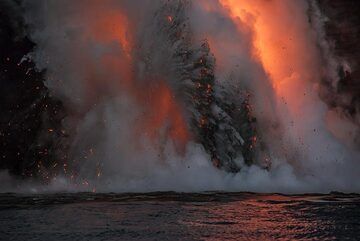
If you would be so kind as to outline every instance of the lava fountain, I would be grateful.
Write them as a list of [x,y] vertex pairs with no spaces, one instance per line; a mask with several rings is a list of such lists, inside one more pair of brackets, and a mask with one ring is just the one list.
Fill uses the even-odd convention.
[[[80,179],[95,179],[94,183],[104,183],[115,176],[120,183],[131,183],[154,178],[154,188],[175,173],[182,173],[186,176],[194,170],[198,173],[209,173],[218,177],[230,172],[240,179],[254,169],[262,175],[272,175],[273,171],[285,167],[288,176],[299,177],[319,176],[321,182],[334,175],[340,164],[346,166],[354,161],[354,150],[347,150],[343,143],[331,134],[325,120],[329,109],[318,96],[319,85],[324,75],[322,52],[318,32],[309,20],[311,4],[307,1],[273,0],[208,0],[135,1],[95,0],[64,4],[59,1],[34,1],[26,0],[27,10],[25,18],[30,28],[30,36],[37,46],[30,56],[40,70],[46,70],[46,83],[52,94],[64,103],[67,113],[62,128],[68,132],[66,157]],[[327,174],[321,174],[321,166],[327,166]],[[103,174],[98,176],[100,166]]]

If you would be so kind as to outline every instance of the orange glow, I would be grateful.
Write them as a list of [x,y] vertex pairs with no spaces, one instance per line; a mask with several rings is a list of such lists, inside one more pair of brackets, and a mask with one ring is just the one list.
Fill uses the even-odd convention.
[[180,151],[184,151],[185,145],[189,139],[189,135],[185,119],[184,119],[182,110],[180,106],[177,102],[170,88],[165,83],[160,81],[153,86],[141,93],[139,100],[146,110],[142,119],[141,117],[141,130],[146,134],[148,138],[154,141],[166,137],[170,137]]
[[[87,38],[94,39],[96,43],[101,43],[105,46],[110,46],[111,50],[115,49],[113,44],[117,44],[121,47],[119,52],[107,51],[104,47],[104,51],[100,56],[98,60],[105,68],[92,68],[90,63],[86,65],[89,67],[86,71],[89,76],[89,84],[96,86],[92,90],[100,91],[103,85],[103,81],[113,81],[114,86],[119,87],[113,91],[121,90],[126,93],[135,100],[136,104],[140,106],[143,110],[143,115],[140,116],[139,123],[135,123],[136,137],[140,139],[141,136],[146,135],[152,142],[156,146],[166,138],[170,138],[180,151],[184,150],[186,144],[189,138],[187,127],[181,108],[176,101],[170,88],[164,81],[154,81],[154,85],[147,82],[140,83],[135,75],[134,62],[135,60],[132,55],[134,50],[133,30],[136,23],[130,22],[126,12],[122,12],[117,9],[100,11],[103,7],[101,1],[92,0],[91,18],[85,17],[91,24],[91,28],[88,29]],[[166,16],[167,21],[172,22],[174,16]],[[99,69],[107,72],[105,73],[98,73]],[[107,76],[107,79],[102,79],[101,76]],[[112,73],[110,77],[108,73]]]
[[172,22],[173,21],[173,17],[169,15],[168,17],[167,15],[167,18],[168,22]]
[[[248,24],[253,24],[253,28],[255,36],[254,47],[254,54],[258,57],[271,78],[276,89],[281,89],[281,85],[286,85],[286,81],[289,81],[289,77],[302,67],[303,63],[307,59],[305,55],[309,51],[308,46],[304,46],[306,42],[303,29],[306,26],[301,26],[301,22],[296,19],[298,16],[292,14],[287,7],[285,1],[271,1],[257,0],[253,1],[245,0],[221,0],[222,4],[228,8],[232,16],[236,22],[240,21],[244,21]],[[250,23],[249,14],[255,18],[254,23]]]
[[119,7],[113,9],[109,7],[109,2],[96,0],[88,0],[84,11],[75,11],[71,8],[71,13],[67,24],[74,26],[78,34],[72,35],[70,30],[69,41],[75,44],[70,44],[73,54],[70,62],[79,63],[78,66],[70,66],[78,76],[83,76],[79,80],[84,88],[77,94],[79,103],[86,110],[92,107],[103,95],[116,94],[120,89],[125,91],[130,89],[133,81],[132,70],[132,33],[132,24],[125,12]]
[[118,12],[107,12],[106,16],[105,16],[97,21],[95,26],[96,30],[96,38],[101,41],[118,41],[121,45],[124,51],[129,55],[131,48],[131,41],[129,36],[128,27],[129,23],[126,17]]
[[95,37],[97,42],[104,42],[109,44],[116,43],[120,45],[123,53],[119,54],[108,53],[102,57],[102,62],[105,67],[106,65],[106,70],[119,76],[121,79],[120,87],[125,88],[129,88],[131,84],[132,80],[132,69],[131,64],[132,60],[131,56],[132,46],[131,32],[130,31],[131,27],[126,15],[121,13],[118,9],[113,11],[108,11],[98,19],[96,21],[94,27]]
[[[306,5],[297,1],[291,1],[275,0],[271,1],[261,0],[220,0],[221,4],[226,8],[230,16],[240,29],[244,24],[250,27],[253,32],[253,58],[259,61],[270,78],[272,84],[280,101],[286,103],[292,114],[297,115],[297,111],[304,103],[304,95],[309,89],[309,82],[318,77],[316,73],[320,73],[320,70],[316,69],[318,65],[316,53],[317,53],[316,46],[312,43],[313,38],[306,14]],[[303,7],[305,9],[298,9]]]
[[126,53],[129,54],[131,50],[131,33],[129,32],[130,28],[130,22],[126,13],[119,10],[119,8],[110,9],[107,5],[106,1],[92,0],[87,1],[87,10],[83,13],[84,15],[80,17],[79,21],[82,21],[87,27],[90,25],[92,27],[87,29],[90,30],[86,33],[88,38],[94,38],[97,42],[106,43],[114,42],[118,42]]
[[[110,42],[115,41],[119,43],[126,54],[121,56],[117,55],[106,55],[103,59],[103,64],[107,66],[106,70],[110,71],[121,77],[120,87],[136,98],[138,104],[143,107],[145,113],[141,118],[139,127],[140,131],[139,136],[146,134],[149,139],[155,144],[160,139],[166,137],[170,137],[179,149],[183,150],[189,138],[187,127],[181,108],[176,102],[171,89],[168,87],[164,81],[153,81],[157,83],[152,86],[138,84],[133,73],[132,56],[132,40],[130,30],[131,26],[126,16],[117,11],[111,12],[107,11],[105,15],[97,21],[95,27],[97,41]],[[173,21],[173,16],[166,16],[169,22]]]

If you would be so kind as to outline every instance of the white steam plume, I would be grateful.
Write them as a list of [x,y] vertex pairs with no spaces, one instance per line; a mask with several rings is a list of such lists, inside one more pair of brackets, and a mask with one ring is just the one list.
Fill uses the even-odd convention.
[[[216,59],[216,81],[227,88],[237,85],[251,92],[253,109],[258,121],[259,131],[272,161],[270,171],[256,166],[245,167],[237,174],[226,173],[213,167],[208,155],[200,144],[189,141],[184,155],[179,155],[171,139],[163,139],[161,148],[154,147],[146,136],[140,136],[134,126],[146,111],[125,84],[135,76],[145,90],[150,83],[140,78],[142,62],[137,60],[137,55],[130,56],[134,61],[128,62],[129,49],[140,45],[150,48],[154,40],[161,41],[154,25],[150,30],[148,22],[160,7],[168,1],[132,0],[117,1],[113,0],[98,1],[94,0],[61,1],[27,0],[24,5],[27,11],[26,18],[31,30],[31,38],[37,45],[32,57],[39,69],[46,69],[48,87],[71,111],[64,125],[70,131],[72,142],[70,156],[73,162],[79,163],[79,179],[88,181],[90,185],[76,189],[68,181],[55,182],[48,187],[37,186],[35,190],[90,190],[94,187],[99,191],[198,191],[213,190],[299,193],[303,192],[360,191],[360,185],[356,180],[360,174],[359,153],[345,145],[330,132],[326,123],[327,107],[320,99],[315,85],[320,82],[322,61],[319,46],[325,48],[319,42],[325,41],[320,29],[315,33],[307,20],[309,7],[306,1],[278,0],[239,1],[250,3],[257,9],[253,12],[244,7],[241,18],[234,18],[221,0],[207,0],[191,1],[187,14],[194,43],[206,38]],[[272,83],[272,77],[264,65],[254,54],[254,42],[257,37],[254,27],[258,21],[264,21],[271,17],[276,18],[281,24],[274,29],[279,35],[271,35],[266,41],[280,41],[284,33],[300,38],[301,47],[294,48],[289,44],[283,59],[273,60],[284,63],[283,67],[293,64],[294,71],[281,76],[291,91],[278,93]],[[169,67],[167,51],[165,47],[159,51],[148,51],[159,66]],[[299,56],[302,60],[291,62],[299,49],[308,52]],[[168,46],[160,41],[155,46]],[[129,69],[140,71],[134,75]],[[176,77],[169,74],[168,79]],[[120,35],[126,38],[119,40]]]

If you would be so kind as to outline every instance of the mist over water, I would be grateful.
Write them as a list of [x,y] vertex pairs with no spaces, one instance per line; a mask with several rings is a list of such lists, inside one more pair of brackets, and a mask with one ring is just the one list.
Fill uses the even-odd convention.
[[[77,173],[77,177],[57,176],[46,187],[33,180],[14,182],[6,173],[0,173],[1,191],[39,192],[56,191],[140,192],[168,190],[190,192],[214,190],[295,193],[341,191],[348,192],[360,192],[360,184],[357,180],[360,174],[359,149],[343,130],[358,132],[359,126],[337,112],[330,109],[319,96],[321,81],[326,78],[335,83],[338,78],[335,68],[349,64],[335,56],[325,38],[323,20],[315,1],[276,0],[272,1],[227,0],[169,1],[123,0],[34,1],[26,0],[24,4],[26,22],[29,26],[28,34],[37,47],[28,57],[35,61],[38,69],[46,71],[46,83],[52,94],[62,100],[69,113],[63,124],[70,141],[67,156]],[[185,34],[191,47],[198,46],[205,38],[215,59],[215,84],[230,92],[236,86],[249,92],[251,108],[257,120],[257,129],[262,148],[257,149],[256,159],[254,165],[246,166],[242,155],[236,159],[241,166],[240,173],[229,173],[214,167],[211,158],[202,145],[192,138],[189,122],[188,107],[183,95],[180,77],[175,70],[178,66],[173,56],[177,46],[168,41],[163,35],[161,27],[181,17],[187,23]],[[163,15],[162,9],[165,5],[177,15]],[[270,168],[262,168],[263,162],[271,162]]]

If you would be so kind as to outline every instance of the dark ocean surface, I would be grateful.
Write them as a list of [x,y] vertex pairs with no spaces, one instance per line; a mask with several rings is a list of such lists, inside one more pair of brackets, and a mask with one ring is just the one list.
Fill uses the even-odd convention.
[[162,192],[164,193],[130,194],[96,194],[90,193],[25,195],[15,194],[0,194],[0,240],[42,240],[46,241],[57,240],[71,241],[82,240],[236,240],[360,240],[360,195],[350,194],[332,193],[328,195],[293,195],[213,192],[192,194],[184,193]]

